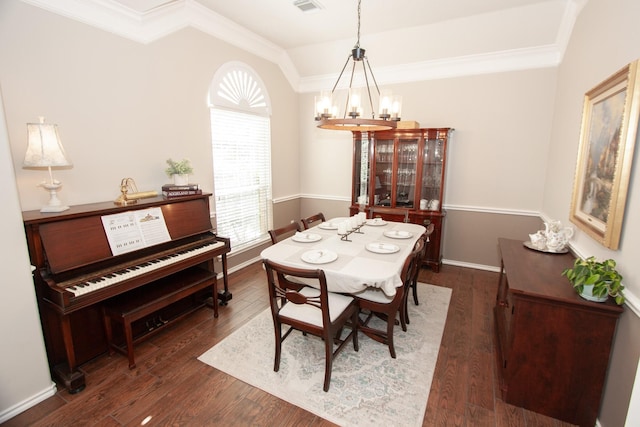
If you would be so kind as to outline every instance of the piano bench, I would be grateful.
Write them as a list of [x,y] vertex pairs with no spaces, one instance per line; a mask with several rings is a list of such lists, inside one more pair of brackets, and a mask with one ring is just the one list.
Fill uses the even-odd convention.
[[[162,320],[138,336],[134,337],[132,323],[149,316],[160,310],[185,299],[211,286],[214,315],[217,319],[218,315],[217,280],[216,273],[195,267],[179,272],[106,301],[102,308],[104,325],[110,355],[117,351],[127,356],[130,369],[135,369],[134,344],[148,338],[170,324],[193,312],[207,304],[204,298],[199,302],[191,305],[185,310],[170,319]],[[114,343],[112,325],[114,321],[122,325],[125,338],[125,347]]]

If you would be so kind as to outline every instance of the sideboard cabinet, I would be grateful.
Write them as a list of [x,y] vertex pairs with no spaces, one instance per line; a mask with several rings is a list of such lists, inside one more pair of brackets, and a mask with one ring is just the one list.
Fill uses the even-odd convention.
[[573,265],[575,257],[570,254],[548,254],[525,248],[519,240],[498,239],[502,263],[494,314],[497,337],[497,366],[502,397],[505,402],[517,406],[577,425],[593,427],[598,414],[617,320],[623,309],[610,299],[604,303],[590,302],[581,298],[561,272]]
[[442,234],[446,213],[443,209],[443,202],[446,162],[447,144],[453,128],[419,128],[417,129],[399,129],[387,131],[363,132],[353,131],[354,153],[352,196],[350,211],[351,215],[364,210],[370,215],[393,221],[402,221],[425,225],[434,224],[434,231],[431,237],[424,263],[438,272],[442,261]]

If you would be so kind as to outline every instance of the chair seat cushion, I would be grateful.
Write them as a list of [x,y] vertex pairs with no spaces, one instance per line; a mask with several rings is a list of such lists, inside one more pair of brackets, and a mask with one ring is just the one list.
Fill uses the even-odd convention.
[[389,296],[384,293],[381,288],[371,288],[371,287],[357,293],[353,293],[352,295],[357,298],[374,302],[384,304],[389,304],[394,300],[394,296]]
[[[319,308],[306,304],[297,304],[289,302],[282,307],[279,313],[282,316],[294,319],[320,327],[323,327],[322,317],[322,313]],[[328,292],[329,311],[330,319],[332,322],[343,313],[348,306],[353,301],[352,297],[340,294]],[[321,291],[315,288],[305,287],[299,291],[306,297],[319,296]]]

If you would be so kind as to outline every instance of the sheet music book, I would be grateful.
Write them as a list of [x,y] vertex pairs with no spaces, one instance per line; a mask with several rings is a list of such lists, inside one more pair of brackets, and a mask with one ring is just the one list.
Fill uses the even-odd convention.
[[101,217],[104,228],[113,256],[122,254],[171,240],[164,218],[162,211],[160,207],[130,211],[122,213],[107,215]]

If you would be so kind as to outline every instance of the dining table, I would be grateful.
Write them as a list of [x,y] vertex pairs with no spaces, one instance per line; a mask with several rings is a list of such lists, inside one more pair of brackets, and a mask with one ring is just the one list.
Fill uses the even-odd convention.
[[386,221],[380,218],[368,219],[345,237],[344,231],[345,225],[354,224],[351,218],[333,218],[280,241],[261,252],[261,258],[287,266],[304,269],[320,269],[324,271],[327,281],[327,287],[330,292],[349,293],[355,294],[370,287],[379,288],[388,296],[394,297],[397,287],[404,285],[400,276],[405,260],[410,254],[416,242],[426,230],[422,225],[400,222]]

